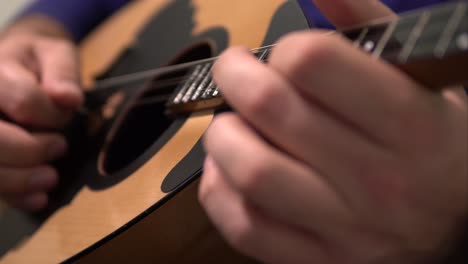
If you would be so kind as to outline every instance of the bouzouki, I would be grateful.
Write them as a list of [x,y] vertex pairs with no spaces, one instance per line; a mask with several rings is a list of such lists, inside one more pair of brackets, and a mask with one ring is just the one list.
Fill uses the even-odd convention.
[[[211,68],[218,54],[227,47],[240,44],[250,47],[259,60],[266,61],[275,40],[289,31],[309,28],[295,1],[269,0],[260,1],[176,0],[142,0],[133,2],[90,35],[81,45],[81,57],[83,65],[83,82],[87,88],[86,105],[64,132],[70,140],[70,154],[56,164],[63,178],[58,190],[51,194],[51,206],[43,212],[31,215],[9,208],[0,209],[0,263],[107,262],[131,262],[193,263],[204,262],[229,263],[246,263],[252,260],[236,253],[226,245],[211,225],[197,202],[196,191],[204,154],[199,141],[217,110],[226,108],[225,102],[210,75]],[[404,15],[399,19],[386,19],[361,27],[344,31],[342,34],[353,40],[357,48],[361,48],[376,58],[388,61],[418,81],[434,89],[449,85],[462,85],[468,80],[468,33],[467,2],[462,2],[434,7]]]

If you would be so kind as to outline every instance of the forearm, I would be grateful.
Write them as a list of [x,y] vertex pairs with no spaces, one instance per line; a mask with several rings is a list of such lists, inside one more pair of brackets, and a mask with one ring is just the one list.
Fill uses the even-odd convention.
[[76,41],[81,40],[85,35],[106,18],[129,1],[130,0],[102,0],[98,1],[94,0],[36,0],[22,12],[18,16],[20,20],[26,17],[48,17],[50,21],[55,21],[62,25],[61,27]]
[[47,16],[42,14],[32,14],[20,18],[15,21],[9,25],[2,35],[6,35],[13,32],[23,34],[36,34],[40,35],[66,39],[72,39],[71,33],[65,28],[63,24],[53,18]]

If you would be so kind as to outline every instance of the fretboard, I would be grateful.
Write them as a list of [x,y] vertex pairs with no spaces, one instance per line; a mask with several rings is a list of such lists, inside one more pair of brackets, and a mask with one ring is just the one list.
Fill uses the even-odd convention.
[[[369,25],[340,32],[354,42],[355,46],[360,48],[378,59],[382,59],[396,66],[417,81],[434,89],[450,85],[462,84],[468,80],[468,20],[467,13],[468,5],[465,0],[455,3],[442,5],[402,15],[399,19],[393,19],[373,23]],[[217,86],[211,78],[211,70],[214,60],[194,65],[189,72],[185,81],[178,86],[166,106],[170,114],[179,114],[220,107],[226,104]],[[261,61],[266,62],[272,46],[252,50],[253,54]]]

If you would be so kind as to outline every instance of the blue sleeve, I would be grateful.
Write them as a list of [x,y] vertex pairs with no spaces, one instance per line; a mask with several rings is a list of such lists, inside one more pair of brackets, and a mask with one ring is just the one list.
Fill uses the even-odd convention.
[[130,1],[128,0],[36,0],[19,15],[22,16],[37,14],[45,15],[54,19],[62,23],[65,27],[72,35],[76,41],[80,40],[97,25],[111,14]]
[[[399,13],[422,7],[431,5],[451,1],[449,0],[382,0],[383,4],[384,3],[396,12]],[[313,3],[313,0],[298,0],[310,25],[321,28],[334,28],[331,24],[319,11]]]

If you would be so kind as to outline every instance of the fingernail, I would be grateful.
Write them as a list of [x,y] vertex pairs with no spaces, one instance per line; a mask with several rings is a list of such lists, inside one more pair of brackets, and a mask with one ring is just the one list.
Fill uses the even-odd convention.
[[37,211],[46,207],[48,203],[48,197],[46,193],[37,193],[26,196],[22,201],[22,207],[28,210],[35,211]]
[[62,139],[56,139],[49,144],[48,149],[48,157],[50,161],[55,160],[61,157],[66,153],[67,147],[67,143]]
[[52,189],[52,188],[56,186],[58,179],[58,177],[55,171],[49,168],[39,168],[35,170],[34,170],[30,178],[29,183],[29,191],[48,191]]

